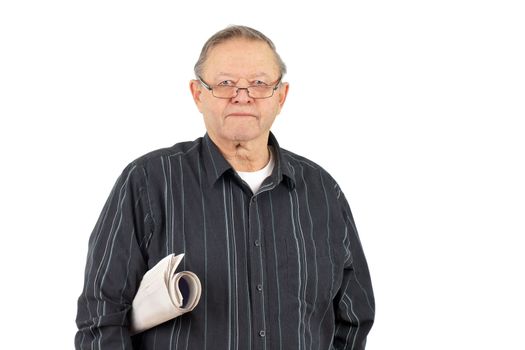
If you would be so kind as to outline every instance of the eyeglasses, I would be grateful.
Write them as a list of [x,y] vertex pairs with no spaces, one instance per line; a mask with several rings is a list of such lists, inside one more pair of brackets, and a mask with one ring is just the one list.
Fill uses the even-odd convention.
[[246,90],[249,97],[255,99],[263,99],[272,97],[274,93],[278,88],[281,82],[282,76],[275,82],[271,84],[267,84],[263,83],[259,85],[251,85],[244,88],[226,84],[222,85],[217,85],[211,86],[204,81],[199,75],[198,79],[203,86],[208,90],[211,91],[213,96],[217,98],[226,99],[230,99],[236,97],[238,94],[239,90]]

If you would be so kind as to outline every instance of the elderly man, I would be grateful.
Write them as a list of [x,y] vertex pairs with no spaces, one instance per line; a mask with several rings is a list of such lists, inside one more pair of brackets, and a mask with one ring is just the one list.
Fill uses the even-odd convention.
[[[286,69],[272,42],[260,32],[244,26],[231,26],[213,35],[205,44],[195,68],[196,79],[190,82],[192,97],[203,116],[207,132],[204,137],[151,152],[130,163],[118,178],[90,238],[84,288],[79,299],[75,342],[77,349],[285,349],[363,349],[374,318],[374,299],[367,265],[349,206],[339,186],[329,174],[314,162],[281,148],[270,129],[285,102],[289,87],[282,79]],[[170,253],[185,253],[181,268],[195,273],[201,281],[203,290],[199,304],[193,311],[132,336],[129,329],[131,304],[145,272]]]

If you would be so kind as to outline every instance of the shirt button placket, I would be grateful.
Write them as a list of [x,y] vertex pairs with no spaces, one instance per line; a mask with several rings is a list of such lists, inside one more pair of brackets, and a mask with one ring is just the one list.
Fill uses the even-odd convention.
[[263,251],[262,247],[263,243],[261,236],[259,219],[258,216],[259,214],[257,209],[258,205],[256,196],[253,196],[250,202],[249,209],[249,237],[253,245],[250,254],[250,281],[255,291],[251,298],[251,302],[253,310],[252,316],[253,318],[252,328],[259,341],[255,341],[253,344],[252,350],[264,349],[266,346],[266,327],[264,317],[264,308],[263,303],[264,299],[263,290],[263,273],[261,264]]

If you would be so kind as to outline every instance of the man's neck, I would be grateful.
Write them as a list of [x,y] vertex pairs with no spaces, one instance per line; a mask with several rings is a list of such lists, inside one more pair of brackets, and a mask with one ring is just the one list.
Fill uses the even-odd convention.
[[213,141],[217,146],[224,157],[232,166],[236,171],[249,172],[260,170],[266,166],[270,159],[270,152],[267,143],[267,138],[260,138],[255,140],[245,141],[229,141],[223,142],[216,140],[210,135]]

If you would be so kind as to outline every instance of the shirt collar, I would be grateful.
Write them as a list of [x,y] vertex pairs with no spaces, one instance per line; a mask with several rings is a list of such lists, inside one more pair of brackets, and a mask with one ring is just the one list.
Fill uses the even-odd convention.
[[[203,138],[203,153],[202,155],[207,174],[209,184],[212,185],[226,173],[232,173],[234,170],[230,164],[225,159],[218,148],[211,139],[207,132]],[[292,190],[295,186],[295,178],[286,159],[283,151],[280,147],[274,135],[270,132],[268,141],[268,145],[272,145],[275,152],[276,163],[271,176],[277,183],[279,183],[284,180]]]

